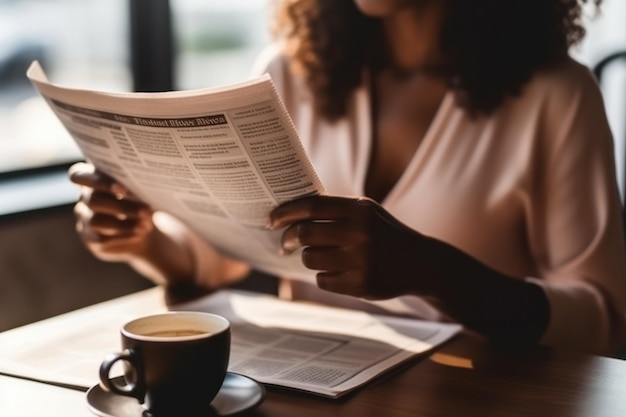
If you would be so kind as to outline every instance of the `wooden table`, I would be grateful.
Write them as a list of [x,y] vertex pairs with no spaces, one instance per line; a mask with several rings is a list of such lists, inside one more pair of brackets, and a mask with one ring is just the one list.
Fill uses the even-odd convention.
[[[337,401],[270,387],[264,403],[244,416],[273,417],[310,417],[314,416],[345,417],[456,417],[460,416],[501,417],[531,416],[538,417],[626,417],[626,361],[542,348],[511,350],[488,343],[481,338],[464,332],[447,343],[433,354],[418,358]],[[62,417],[92,417],[82,392],[0,375],[0,416],[5,417]]]
[[445,345],[434,354],[417,360],[339,401],[327,401],[289,393],[272,391],[255,415],[268,416],[406,417],[410,416],[447,417],[459,416],[502,417],[532,416],[537,417],[626,417],[626,361],[541,348],[516,351],[492,345],[475,336],[463,334]]

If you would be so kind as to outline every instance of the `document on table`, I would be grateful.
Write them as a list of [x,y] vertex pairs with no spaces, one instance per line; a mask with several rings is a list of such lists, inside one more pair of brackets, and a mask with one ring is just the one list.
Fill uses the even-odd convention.
[[295,198],[325,193],[324,189],[302,145],[294,125],[269,75],[225,87],[157,93],[115,93],[72,88],[50,83],[40,65],[33,61],[27,72],[28,77],[81,150],[87,160],[122,184],[134,194],[157,210],[169,213],[180,220],[222,252],[251,264],[257,269],[276,275],[313,281],[315,273],[304,267],[298,253],[288,257],[278,255],[280,231],[269,231],[264,227],[271,209],[281,203]]
[[[229,371],[243,374],[265,384],[295,389],[333,398],[340,397],[415,356],[429,352],[462,330],[459,325],[375,315],[362,312],[298,302],[284,301],[273,296],[237,291],[221,291],[192,302],[171,307],[172,310],[206,311],[222,315],[230,320],[232,327],[232,339]],[[99,364],[107,353],[119,350],[119,329],[124,322],[142,315],[166,311],[161,288],[154,288],[8,331],[0,334],[0,373],[19,376],[82,389],[86,389],[98,382]]]

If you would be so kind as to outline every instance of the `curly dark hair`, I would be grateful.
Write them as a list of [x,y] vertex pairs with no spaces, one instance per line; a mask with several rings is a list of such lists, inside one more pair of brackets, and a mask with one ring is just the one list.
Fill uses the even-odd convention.
[[[446,63],[439,73],[455,91],[459,104],[472,113],[489,113],[496,109],[508,95],[515,95],[536,70],[554,64],[566,56],[570,47],[580,41],[586,33],[581,23],[582,7],[586,0],[447,0],[446,13],[439,41]],[[302,70],[308,86],[314,94],[318,111],[328,119],[335,120],[346,114],[348,97],[362,83],[363,69],[379,66],[382,35],[380,20],[363,15],[352,0],[283,0],[280,5],[274,31],[285,40],[285,52],[297,69]],[[589,0],[599,6],[602,0]]]

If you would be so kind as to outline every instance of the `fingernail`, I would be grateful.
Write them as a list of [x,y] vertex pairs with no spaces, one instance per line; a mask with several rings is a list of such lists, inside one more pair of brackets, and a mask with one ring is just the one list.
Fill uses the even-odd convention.
[[118,183],[113,183],[110,188],[111,192],[117,196],[123,197],[124,196],[125,196],[127,191],[124,186]]

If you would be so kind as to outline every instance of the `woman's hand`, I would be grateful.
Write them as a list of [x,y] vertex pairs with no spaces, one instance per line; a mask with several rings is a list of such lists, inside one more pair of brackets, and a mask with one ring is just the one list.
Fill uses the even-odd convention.
[[370,299],[381,299],[410,294],[428,295],[433,290],[429,274],[438,258],[435,241],[422,235],[399,222],[377,203],[370,199],[362,198],[357,199],[328,196],[313,196],[285,203],[274,209],[270,215],[269,228],[276,229],[286,227],[282,239],[282,250],[288,254],[302,248],[302,261],[307,268],[322,271],[317,274],[318,286],[323,289],[339,293]]
[[270,213],[269,228],[276,229],[286,227],[282,240],[282,248],[287,254],[302,248],[303,263],[309,268],[322,271],[317,276],[319,288],[335,292],[370,299],[381,299],[404,295],[428,296],[439,308],[471,329],[495,339],[513,343],[536,343],[548,324],[550,307],[545,293],[538,285],[510,277],[492,269],[471,256],[444,242],[424,236],[402,224],[372,200],[322,196],[315,196],[284,203]]
[[113,179],[86,163],[77,163],[70,168],[69,175],[71,181],[81,186],[80,200],[75,204],[76,228],[79,235],[86,246],[95,256],[102,260],[116,262],[127,262],[140,273],[156,283],[170,286],[191,283],[193,276],[193,261],[188,249],[160,230],[153,222],[153,210],[145,203],[139,200]]
[[100,259],[108,261],[129,261],[132,257],[144,252],[147,240],[154,227],[152,221],[152,210],[148,205],[135,198],[121,185],[105,174],[98,171],[90,164],[84,163],[76,163],[69,169],[69,179],[82,187],[79,199],[74,208],[76,220],[76,228],[80,237],[90,251]]

